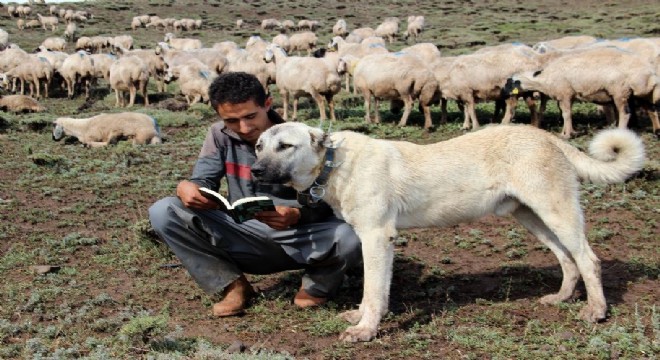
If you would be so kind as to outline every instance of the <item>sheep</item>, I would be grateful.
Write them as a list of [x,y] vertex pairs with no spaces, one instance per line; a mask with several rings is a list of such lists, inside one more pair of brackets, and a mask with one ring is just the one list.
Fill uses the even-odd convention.
[[137,17],[133,17],[130,25],[132,30],[135,31],[139,28],[143,26],[143,24],[139,18],[139,17],[135,16]]
[[19,48],[8,48],[1,52],[0,53],[0,72],[5,72],[19,65],[24,62],[29,60],[29,54],[23,50]]
[[53,16],[42,16],[42,15],[38,13],[37,15],[38,19],[42,26],[44,30],[47,30],[49,26],[50,27],[52,32],[54,32],[58,27],[59,21],[57,17]]
[[309,32],[296,33],[289,37],[290,48],[291,52],[297,51],[300,56],[300,51],[306,50],[308,56],[311,54],[312,50],[316,47],[318,39],[315,33],[307,31]]
[[277,45],[282,48],[286,53],[290,52],[291,47],[290,42],[288,36],[287,36],[283,34],[280,34],[276,36],[271,40],[272,43]]
[[164,42],[174,49],[183,50],[189,50],[202,48],[202,44],[199,39],[181,38],[176,38],[173,33],[167,33],[164,38]]
[[118,59],[118,57],[112,54],[91,54],[90,56],[94,64],[94,74],[93,76],[95,80],[99,78],[103,78],[109,85],[110,68]]
[[276,67],[272,64],[264,63],[263,54],[256,56],[245,50],[238,48],[239,49],[230,50],[226,53],[227,65],[225,71],[230,72],[245,72],[254,75],[262,85],[267,93],[269,93],[268,85],[274,82],[276,74]]
[[17,17],[18,15],[18,13],[16,9],[16,6],[10,5],[7,7],[7,11],[10,17]]
[[66,136],[71,136],[75,137],[86,146],[91,147],[101,147],[110,144],[115,144],[122,139],[130,139],[134,145],[149,144],[158,144],[162,143],[162,138],[159,127],[155,119],[146,114],[130,112],[108,114],[104,113],[88,118],[79,118],[61,117],[56,119],[53,123],[54,126],[52,136],[53,140],[58,141],[62,139]]
[[77,31],[77,26],[75,22],[69,22],[66,27],[63,35],[66,40],[73,42],[75,39],[75,34]]
[[416,42],[418,38],[423,30],[425,25],[425,16],[413,16],[408,16],[407,28],[404,37],[406,41],[411,38]]
[[537,69],[516,74],[510,79],[521,89],[527,91],[538,91],[558,101],[564,123],[561,136],[568,139],[575,133],[572,125],[571,108],[574,100],[589,101],[599,103],[613,103],[618,111],[619,128],[627,128],[630,115],[628,101],[632,98],[641,101],[643,105],[656,108],[649,112],[655,134],[660,132],[660,123],[656,109],[660,101],[660,78],[656,73],[656,65],[650,63],[644,58],[625,50],[607,47],[597,47],[576,50],[553,59]]
[[378,103],[380,98],[404,102],[404,112],[399,122],[399,126],[405,126],[415,100],[418,100],[423,111],[425,120],[424,129],[430,129],[432,125],[430,106],[437,99],[438,91],[438,84],[434,75],[418,57],[402,53],[396,54],[378,54],[368,55],[360,59],[354,69],[354,85],[362,93],[365,103],[365,120],[369,123],[371,122],[370,111],[371,96],[375,98],[374,108],[375,112],[375,123],[380,123],[379,108]]
[[164,92],[166,89],[164,81],[164,77],[168,67],[167,63],[166,63],[162,54],[156,54],[155,49],[142,49],[130,50],[119,47],[116,49],[121,56],[127,56],[132,55],[140,57],[147,65],[149,69],[150,75],[155,78],[158,92]]
[[278,20],[271,18],[267,19],[263,19],[261,23],[261,28],[264,30],[270,30],[278,28],[282,27],[281,26],[281,24]]
[[292,20],[286,19],[288,20],[283,20],[281,23],[281,30],[285,32],[287,32],[295,28],[296,26]]
[[147,28],[155,27],[157,28],[161,28],[165,30],[168,28],[169,19],[162,19],[157,16],[151,16],[149,22],[144,26]]
[[44,40],[41,44],[45,49],[55,51],[65,51],[66,47],[66,41],[64,38],[60,37],[49,37]]
[[169,67],[181,65],[191,61],[198,61],[206,65],[209,70],[219,74],[223,72],[227,64],[227,59],[223,52],[217,49],[210,48],[206,48],[190,50],[180,50],[170,49],[168,45],[162,42],[156,47],[155,51],[157,55],[162,54],[165,61]]
[[46,108],[33,98],[25,95],[0,95],[0,110],[7,112],[19,113],[30,112],[41,112],[46,111]]
[[236,28],[238,29],[242,29],[244,27],[245,23],[243,19],[237,19],[236,22]]
[[169,68],[166,77],[166,82],[177,80],[181,93],[185,96],[188,106],[201,101],[207,102],[209,99],[208,89],[212,82],[218,75],[200,61],[193,60],[181,65]]
[[[138,90],[142,93],[145,106],[149,105],[147,92],[147,88],[149,77],[149,69],[146,63],[136,56],[123,56],[111,64],[109,71],[109,79],[110,87],[115,91],[117,107],[132,107],[135,101],[136,94]],[[124,92],[129,91],[129,104],[126,103]]]
[[360,44],[368,46],[380,46],[385,47],[386,45],[386,40],[379,36],[372,36],[364,39],[360,42]]
[[91,47],[94,52],[99,53],[103,52],[103,50],[110,48],[110,47],[112,43],[113,39],[112,37],[104,36],[94,36],[90,38],[91,43]]
[[49,9],[49,12],[51,16],[57,16],[57,15],[59,11],[58,7],[55,5],[51,5]]
[[236,43],[232,41],[221,41],[223,42],[218,42],[213,45],[212,48],[220,51],[225,56],[231,51],[240,49],[240,46]]
[[18,6],[17,9],[18,13],[26,18],[30,15],[32,11],[31,7],[27,6]]
[[35,54],[38,58],[39,57],[46,59],[50,64],[55,72],[59,72],[64,60],[70,55],[66,53],[59,51],[51,51],[40,47],[40,51]]
[[441,52],[435,44],[429,43],[419,43],[414,45],[403,48],[399,51],[415,55],[422,59],[426,63],[432,63],[441,57]]
[[[336,49],[339,58],[345,58],[349,56],[353,57],[357,60],[369,54],[380,53],[388,53],[388,51],[383,45],[370,45],[358,43],[351,43],[338,36],[334,36],[328,46],[330,49]],[[349,65],[351,64],[356,64],[358,61],[350,61],[346,71],[344,74],[346,78],[346,91],[350,93],[350,79],[353,74],[354,66]]]
[[380,37],[387,38],[390,44],[394,42],[399,30],[399,18],[386,18],[375,30],[375,35]]
[[60,69],[60,73],[66,82],[68,99],[72,99],[74,95],[75,85],[80,83],[84,83],[85,89],[85,97],[89,99],[89,93],[91,82],[95,72],[93,61],[91,57],[84,51],[79,51],[70,55],[64,60]]
[[319,21],[313,20],[303,19],[298,22],[297,27],[298,30],[305,30],[314,31],[320,27],[320,25]]
[[335,70],[328,67],[322,59],[311,57],[287,57],[286,53],[276,45],[270,45],[264,57],[267,62],[274,61],[276,66],[276,78],[275,83],[283,100],[283,119],[288,121],[288,105],[289,93],[294,96],[292,120],[296,120],[297,114],[298,97],[309,95],[315,100],[319,109],[321,121],[326,120],[325,103],[328,102],[331,120],[336,121],[333,96],[341,90],[341,79]]
[[45,96],[48,97],[48,91],[53,75],[53,68],[47,59],[33,56],[30,56],[27,60],[2,75],[2,81],[4,86],[6,86],[15,78],[19,79],[21,86],[21,94],[24,94],[25,82],[28,82],[30,89],[30,96],[34,96],[34,90],[36,87],[36,98],[41,99],[40,84],[43,83]]
[[90,52],[93,50],[93,45],[92,40],[90,37],[85,36],[78,38],[76,41],[75,49],[76,51],[83,50]]
[[113,37],[110,42],[114,49],[120,46],[124,48],[129,50],[133,49],[133,45],[134,41],[132,36],[128,35],[120,35]]
[[249,52],[252,55],[258,56],[262,56],[270,43],[257,35],[254,35],[249,37],[247,41],[245,46],[245,50]]
[[598,39],[594,37],[585,35],[581,35],[577,36],[568,36],[552,40],[539,42],[533,45],[532,48],[537,52],[542,54],[548,51],[559,50],[567,50],[590,45],[598,42]]
[[354,29],[346,36],[345,41],[351,43],[359,43],[364,39],[372,36],[376,36],[375,30],[369,27],[364,27],[362,28]]
[[16,20],[16,23],[17,29],[21,30],[21,31],[25,29],[26,27],[26,23],[24,19],[20,18]]
[[[42,26],[40,21],[36,19],[32,19],[28,20],[24,20],[23,27],[24,28],[28,28],[28,29],[41,27]],[[17,19],[17,26],[19,26],[19,22]],[[23,19],[18,19],[21,20]]]
[[347,35],[348,34],[347,25],[346,21],[343,19],[338,19],[336,24],[333,27],[332,31],[334,36],[338,36],[343,37]]

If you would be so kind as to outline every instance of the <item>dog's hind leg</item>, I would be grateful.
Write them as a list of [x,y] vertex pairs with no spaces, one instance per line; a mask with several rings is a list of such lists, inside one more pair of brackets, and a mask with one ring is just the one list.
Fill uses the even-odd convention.
[[577,199],[572,200],[564,198],[554,202],[538,201],[534,202],[535,206],[525,212],[524,206],[514,212],[515,216],[555,253],[562,267],[564,279],[559,293],[545,297],[541,301],[548,303],[562,301],[571,296],[577,280],[576,267],[584,282],[587,292],[587,305],[580,311],[580,317],[591,322],[596,322],[605,318],[607,307],[602,287],[600,261],[589,246],[584,231],[584,225],[581,210]]

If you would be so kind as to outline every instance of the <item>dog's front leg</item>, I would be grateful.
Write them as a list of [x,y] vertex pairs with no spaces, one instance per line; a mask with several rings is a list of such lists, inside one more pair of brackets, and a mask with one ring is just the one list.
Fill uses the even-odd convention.
[[379,322],[384,314],[388,311],[389,293],[392,274],[393,256],[393,246],[390,240],[391,236],[390,232],[378,228],[363,232],[356,229],[362,243],[362,248],[364,268],[364,291],[362,301],[358,310],[348,312],[342,315],[346,319],[354,323],[359,319],[357,325],[349,327],[345,332],[340,335],[341,340],[352,342],[363,341],[369,341],[376,336]]

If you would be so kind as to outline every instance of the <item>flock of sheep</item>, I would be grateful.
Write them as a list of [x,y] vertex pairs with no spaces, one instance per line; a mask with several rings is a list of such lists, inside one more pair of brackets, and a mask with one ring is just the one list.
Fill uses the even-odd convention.
[[[182,30],[197,29],[202,26],[201,20],[161,18],[157,16],[142,15],[132,18],[131,26],[136,32],[141,27],[158,27],[167,32],[162,41],[146,49],[134,49],[132,35],[79,37],[74,41],[75,31],[64,37],[47,37],[35,52],[28,52],[9,42],[7,32],[0,30],[0,83],[11,91],[24,93],[28,83],[30,96],[49,97],[49,88],[65,86],[69,99],[83,93],[88,97],[91,88],[102,78],[116,94],[116,107],[132,107],[140,92],[145,105],[149,105],[148,82],[155,81],[158,92],[166,91],[165,84],[174,81],[189,104],[208,100],[208,86],[219,73],[234,71],[253,73],[268,92],[272,83],[282,97],[284,120],[296,120],[299,97],[311,97],[317,104],[321,119],[326,119],[326,106],[332,121],[336,119],[333,99],[341,90],[363,95],[366,122],[380,122],[379,101],[388,100],[392,110],[404,109],[399,124],[405,125],[416,101],[424,115],[424,128],[432,128],[431,105],[442,105],[440,124],[445,122],[447,101],[456,101],[464,113],[464,129],[479,127],[474,104],[480,101],[496,101],[495,117],[504,110],[503,123],[511,122],[519,97],[528,103],[535,126],[541,123],[547,100],[558,100],[564,122],[562,136],[567,138],[574,134],[571,117],[571,104],[577,100],[602,104],[604,113],[625,128],[634,108],[645,109],[653,124],[653,130],[659,133],[658,108],[660,101],[660,38],[604,40],[588,36],[571,36],[538,43],[532,46],[516,43],[485,47],[466,55],[444,57],[434,44],[419,41],[425,25],[424,16],[409,16],[404,31],[399,18],[387,17],[375,28],[364,27],[351,30],[342,18],[332,27],[333,37],[328,45],[320,44],[315,31],[323,24],[312,20],[301,20],[297,26],[289,20],[264,19],[261,24],[263,31],[274,30],[279,33],[269,40],[253,35],[242,45],[232,41],[220,41],[206,48],[199,39],[176,36]],[[37,16],[43,29],[53,31],[52,18],[71,24],[87,20],[91,13],[52,8],[50,17]],[[386,48],[399,37],[416,43],[394,52]],[[289,99],[293,96],[293,113],[289,117]],[[240,19],[235,26],[244,27],[245,23]],[[66,48],[73,46],[75,51],[67,54]]]

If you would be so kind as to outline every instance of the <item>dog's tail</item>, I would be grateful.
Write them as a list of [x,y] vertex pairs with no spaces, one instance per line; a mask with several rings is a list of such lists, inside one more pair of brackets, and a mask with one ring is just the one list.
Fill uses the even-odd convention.
[[584,181],[589,181],[595,183],[615,183],[623,181],[636,172],[643,168],[645,160],[645,152],[644,145],[640,137],[628,129],[610,129],[598,132],[589,145],[589,156],[567,143],[556,137],[557,144],[577,170],[578,176]]

